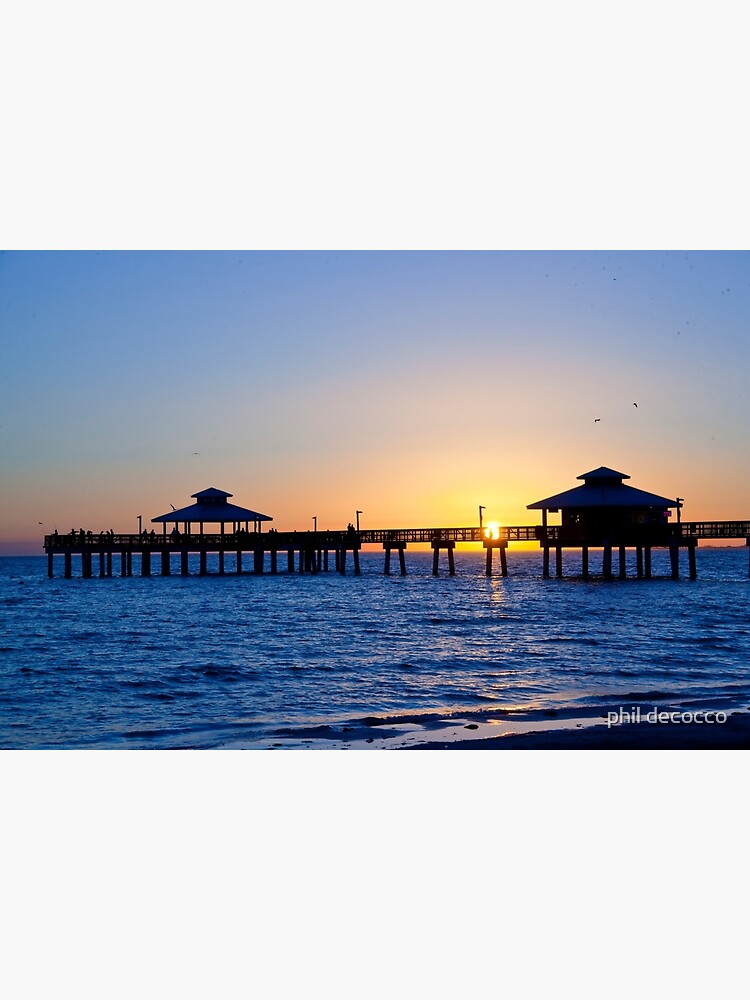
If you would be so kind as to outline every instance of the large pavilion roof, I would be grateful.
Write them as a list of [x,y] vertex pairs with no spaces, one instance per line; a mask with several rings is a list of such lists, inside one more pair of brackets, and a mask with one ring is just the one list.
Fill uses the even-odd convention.
[[273,517],[228,502],[228,498],[234,495],[212,487],[191,495],[197,500],[195,504],[152,518],[152,523],[191,522],[220,523],[238,521],[272,521]]
[[548,510],[621,507],[632,508],[654,508],[663,509],[679,507],[677,501],[628,486],[622,482],[630,476],[605,467],[601,467],[577,477],[584,480],[584,485],[569,490],[528,505],[527,509],[544,509]]

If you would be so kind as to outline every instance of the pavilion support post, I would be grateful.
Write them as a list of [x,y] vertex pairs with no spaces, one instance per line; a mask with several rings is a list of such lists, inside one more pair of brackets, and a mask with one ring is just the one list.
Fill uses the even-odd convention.
[[171,571],[170,560],[170,554],[168,550],[163,550],[161,553],[161,575],[166,576],[170,575]]
[[276,549],[271,549],[271,574],[278,574],[278,553]]
[[493,547],[487,545],[486,550],[486,564],[485,575],[490,578],[492,575]]
[[563,574],[563,555],[562,546],[556,544],[555,549],[556,575],[557,578],[562,578]]
[[151,554],[149,550],[143,550],[141,554],[141,576],[151,576],[151,571],[150,556]]
[[390,575],[391,547],[384,542],[383,549],[384,547],[384,575]]
[[644,574],[646,579],[652,579],[651,556],[651,546],[647,544],[644,548]]
[[99,553],[99,577],[102,578],[104,577],[106,572],[105,563],[105,553],[103,549]]
[[53,579],[54,573],[54,557],[52,552],[48,552],[48,577]]
[[588,546],[582,546],[581,554],[582,562],[582,575],[583,579],[589,579],[589,550]]
[[202,576],[207,575],[207,553],[205,549],[201,549],[199,555],[199,574]]
[[352,551],[353,555],[354,571],[355,575],[360,575],[359,547],[355,546]]
[[106,554],[106,573],[107,577],[112,577],[112,553],[110,549]]
[[644,571],[643,568],[643,546],[636,546],[636,570],[637,578],[642,580]]
[[679,545],[671,542],[669,547],[671,570],[671,578],[675,580],[679,579]]
[[187,576],[189,572],[188,559],[188,550],[181,550],[180,556],[181,558],[181,565],[180,570],[182,576]]
[[696,553],[696,543],[692,542],[688,544],[689,577],[691,581],[697,579]]
[[612,579],[612,546],[609,544],[605,544],[603,548],[603,575],[605,579]]
[[289,573],[294,573],[294,550],[291,548],[287,550],[287,568]]
[[64,578],[71,578],[72,574],[72,557],[70,552],[64,552]]
[[627,574],[626,565],[626,550],[625,546],[621,545],[619,547],[619,579],[626,579]]
[[546,543],[543,547],[543,578],[549,578],[550,572],[549,573],[550,555],[550,547]]
[[127,576],[127,556],[125,551],[121,551],[121,577]]

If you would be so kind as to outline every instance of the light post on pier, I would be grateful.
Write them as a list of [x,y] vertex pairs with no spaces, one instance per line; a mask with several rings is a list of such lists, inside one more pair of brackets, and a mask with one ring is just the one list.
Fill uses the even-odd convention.
[[315,516],[313,516],[314,527],[314,531],[317,532],[317,517]]
[[138,531],[139,537],[142,533],[142,515],[138,515],[139,528]]
[[682,505],[684,501],[684,498],[676,497],[677,507],[677,523],[680,523],[681,517],[681,513]]
[[480,505],[479,506],[479,524],[480,532],[482,528],[483,518],[482,512],[486,509],[486,506]]
[[359,510],[358,509],[355,513],[356,519],[356,529],[358,533],[360,529],[359,519],[359,515],[363,513],[363,511]]

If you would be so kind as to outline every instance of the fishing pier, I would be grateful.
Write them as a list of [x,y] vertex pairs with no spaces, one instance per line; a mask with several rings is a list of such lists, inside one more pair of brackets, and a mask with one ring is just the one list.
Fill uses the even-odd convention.
[[[208,573],[208,554],[218,554],[218,574],[310,573],[334,571],[346,575],[349,554],[355,576],[360,573],[360,552],[363,546],[380,546],[384,554],[383,573],[390,576],[393,551],[397,552],[399,574],[407,574],[405,553],[409,544],[428,543],[433,550],[432,573],[439,576],[442,553],[447,556],[449,576],[455,575],[455,546],[460,543],[480,543],[486,551],[486,576],[494,574],[494,552],[498,551],[500,575],[508,576],[507,550],[510,543],[536,542],[542,550],[542,576],[549,577],[553,553],[556,578],[564,577],[564,550],[580,550],[582,578],[590,578],[590,549],[602,550],[601,577],[614,580],[613,553],[618,553],[617,578],[626,579],[626,550],[635,550],[637,579],[652,579],[652,549],[661,548],[669,550],[671,579],[680,579],[680,551],[687,552],[689,579],[697,578],[696,551],[700,539],[745,539],[750,554],[750,520],[685,522],[679,519],[680,502],[631,488],[622,483],[628,476],[603,467],[583,475],[584,485],[528,506],[542,511],[542,523],[529,525],[383,529],[304,531],[261,530],[272,517],[228,503],[231,494],[212,488],[193,495],[197,503],[151,519],[163,529],[129,534],[80,530],[44,536],[49,578],[54,577],[55,557],[62,557],[64,578],[72,578],[74,556],[83,578],[133,575],[134,557],[141,576],[189,574],[189,556],[197,553],[200,576]],[[561,525],[547,524],[549,512],[562,512]],[[220,524],[219,532],[204,532],[204,524]],[[678,512],[677,522],[668,521],[670,507]]]

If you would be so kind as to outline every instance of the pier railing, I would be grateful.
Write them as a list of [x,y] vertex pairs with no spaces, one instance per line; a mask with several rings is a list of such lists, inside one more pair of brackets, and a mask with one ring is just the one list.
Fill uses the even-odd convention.
[[[572,529],[563,529],[558,525],[523,525],[519,526],[502,526],[491,535],[486,527],[413,528],[324,531],[284,531],[223,533],[159,534],[87,533],[45,535],[44,548],[47,552],[120,551],[240,550],[249,551],[260,548],[266,551],[290,549],[332,549],[370,544],[452,542],[484,542],[489,540],[511,542],[545,542],[549,544],[581,544]],[[750,538],[750,520],[682,522],[663,526],[662,530],[665,540],[670,538],[725,539]],[[644,531],[644,544],[649,542]]]

